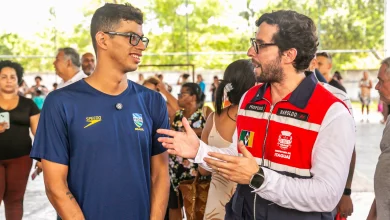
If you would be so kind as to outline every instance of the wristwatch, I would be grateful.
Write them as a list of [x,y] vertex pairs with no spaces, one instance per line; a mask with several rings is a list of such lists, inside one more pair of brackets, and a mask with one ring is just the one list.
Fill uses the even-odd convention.
[[249,185],[252,189],[256,190],[263,184],[264,180],[264,174],[262,168],[260,167],[258,172],[254,174],[251,178]]
[[349,188],[345,188],[343,194],[343,195],[350,196],[351,194],[351,189]]

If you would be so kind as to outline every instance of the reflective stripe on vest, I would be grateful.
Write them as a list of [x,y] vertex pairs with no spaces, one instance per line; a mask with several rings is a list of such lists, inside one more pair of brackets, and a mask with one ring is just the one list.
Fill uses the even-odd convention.
[[246,95],[239,109],[237,119],[237,129],[238,141],[242,140],[254,157],[255,157],[258,164],[279,172],[290,174],[294,176],[305,178],[311,177],[310,171],[311,167],[312,151],[323,120],[330,106],[337,102],[341,102],[321,86],[316,86],[310,100],[305,108],[301,109],[288,102],[289,96],[274,105],[269,101],[270,91],[266,91],[264,97],[260,100],[253,103],[251,101],[257,91],[262,86],[258,86],[250,89]]

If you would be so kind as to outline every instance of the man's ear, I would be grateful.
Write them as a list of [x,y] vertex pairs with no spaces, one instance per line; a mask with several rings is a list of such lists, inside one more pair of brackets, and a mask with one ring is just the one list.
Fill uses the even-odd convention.
[[97,32],[95,36],[96,44],[97,48],[101,48],[101,49],[105,50],[107,49],[107,45],[108,41],[107,43],[109,37],[108,35],[100,31],[98,32]]
[[284,63],[288,64],[292,64],[295,60],[297,55],[297,50],[295,48],[291,48],[291,49],[284,51],[282,55],[283,56],[282,60],[283,58]]
[[66,63],[67,67],[72,67],[73,65],[72,61],[70,60],[72,59],[67,59]]
[[195,94],[191,96],[192,100],[192,101],[196,102],[197,100],[197,95]]

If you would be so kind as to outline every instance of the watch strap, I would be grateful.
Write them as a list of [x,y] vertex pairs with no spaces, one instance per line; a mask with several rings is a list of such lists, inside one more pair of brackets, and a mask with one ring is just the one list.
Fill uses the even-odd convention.
[[345,188],[343,194],[343,195],[350,196],[351,194],[351,189],[349,188]]
[[258,172],[253,175],[250,180],[249,185],[252,189],[256,190],[263,184],[264,180],[264,174],[261,168],[262,167],[260,167]]

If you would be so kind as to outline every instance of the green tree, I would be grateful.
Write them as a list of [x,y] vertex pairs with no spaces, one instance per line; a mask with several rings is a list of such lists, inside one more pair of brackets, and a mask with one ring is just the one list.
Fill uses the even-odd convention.
[[[254,21],[263,13],[281,9],[291,9],[307,15],[312,18],[318,28],[320,49],[324,50],[347,49],[362,49],[383,51],[384,31],[384,2],[380,0],[299,0],[295,1],[285,0],[272,0],[265,8],[258,10],[251,8],[251,3],[259,0],[245,0],[246,8],[243,12],[235,10],[226,1],[218,0],[188,0],[188,4],[193,6],[193,10],[188,16],[188,51],[196,52],[248,51],[249,43],[249,37],[253,36],[250,30],[255,30]],[[186,0],[147,0],[147,6],[142,9],[145,15],[144,26],[145,35],[151,39],[147,52],[158,56],[144,56],[143,64],[160,64],[187,63],[186,53],[187,49],[186,15],[177,15],[176,9],[185,5]],[[28,41],[15,34],[7,33],[0,35],[0,54],[15,55],[35,55],[54,56],[58,47],[70,46],[78,49],[81,53],[92,50],[91,38],[89,34],[91,16],[97,8],[105,2],[101,0],[91,0],[84,5],[84,19],[79,22],[71,33],[64,33],[57,28],[55,24],[56,14],[54,8],[50,8],[50,15],[48,19],[52,20],[52,25],[48,27],[41,33],[37,34],[41,41],[37,42]],[[368,64],[367,60],[376,59],[369,53],[334,53],[335,69],[370,68],[369,64],[376,66],[375,60]],[[223,69],[234,60],[248,57],[244,54],[223,56],[217,55],[202,55],[190,56],[189,63],[195,64],[198,69]],[[53,71],[52,58],[45,59],[18,59],[28,69],[32,71]],[[227,15],[242,20],[243,30],[237,30],[234,26],[221,21]],[[108,2],[122,3],[129,2],[136,6],[138,1],[112,0]],[[157,54],[179,52],[185,55],[165,56]],[[151,24],[157,24],[157,29]]]
[[[348,0],[344,1],[334,0],[300,0],[298,1],[274,1],[261,11],[262,13],[280,9],[289,9],[297,11],[306,15],[313,19],[317,26],[320,46],[319,49],[324,50],[370,49],[383,50],[384,34],[384,2],[380,0]],[[334,61],[334,69],[357,68],[365,68],[360,65],[362,60],[373,56],[369,53],[333,53]]]
[[0,54],[11,55],[16,55],[20,53],[21,52],[19,47],[20,43],[25,44],[24,40],[18,35],[14,33],[5,33],[1,35],[0,36]]
[[[34,43],[25,39],[14,33],[3,33],[0,37],[0,55],[7,55],[12,57],[2,58],[3,59],[9,59],[18,62],[23,66],[25,70],[29,71],[34,70],[32,71],[37,71],[40,64],[39,59],[35,59],[23,58],[23,56],[30,55],[36,55],[40,53],[39,48],[32,46]],[[18,57],[20,58],[15,58],[12,56]]]
[[[188,4],[193,6],[193,11],[188,16],[188,51],[195,52],[205,51],[212,52],[237,50],[239,51],[246,50],[249,46],[241,44],[245,34],[237,35],[231,27],[215,23],[210,23],[211,18],[218,20],[223,13],[229,6],[218,0],[200,0],[195,2],[188,0]],[[153,53],[170,52],[186,52],[187,48],[186,39],[187,39],[186,22],[186,15],[178,15],[175,10],[184,6],[185,1],[179,0],[155,0],[151,5],[149,9],[151,13],[155,14],[155,17],[158,21],[160,28],[167,27],[172,31],[156,34],[151,33],[150,38],[154,41],[151,41],[151,45],[148,51]],[[198,56],[190,56],[189,63],[193,63],[202,68],[225,68],[227,64],[231,62],[231,59],[226,60],[226,57],[216,56],[213,57],[200,55]],[[188,62],[186,56],[160,56],[158,60],[153,57],[146,57],[143,63],[164,64],[180,63],[184,64]]]

